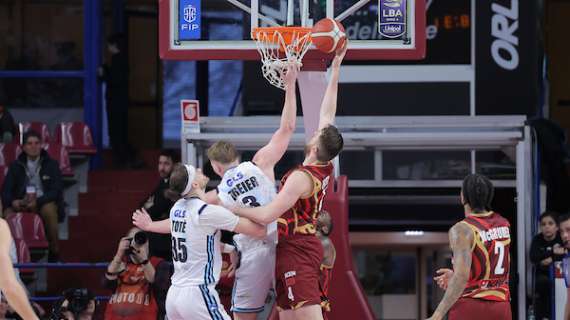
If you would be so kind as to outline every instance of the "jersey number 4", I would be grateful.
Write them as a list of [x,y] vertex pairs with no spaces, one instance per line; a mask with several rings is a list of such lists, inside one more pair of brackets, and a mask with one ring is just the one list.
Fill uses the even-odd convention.
[[180,238],[172,237],[172,250],[173,260],[179,262],[186,262],[188,257],[186,243],[185,244],[186,240],[185,238]]
[[257,201],[257,199],[253,196],[247,196],[242,199],[243,204],[248,205],[251,207],[257,207],[261,206]]

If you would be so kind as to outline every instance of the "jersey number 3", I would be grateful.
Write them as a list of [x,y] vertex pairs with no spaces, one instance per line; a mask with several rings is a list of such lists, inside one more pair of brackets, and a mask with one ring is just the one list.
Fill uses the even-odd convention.
[[257,201],[257,199],[253,196],[247,196],[242,199],[243,204],[248,205],[251,207],[257,207],[261,206]]
[[186,262],[188,257],[186,243],[185,245],[186,239],[184,238],[180,238],[172,237],[172,248],[173,260],[179,262]]

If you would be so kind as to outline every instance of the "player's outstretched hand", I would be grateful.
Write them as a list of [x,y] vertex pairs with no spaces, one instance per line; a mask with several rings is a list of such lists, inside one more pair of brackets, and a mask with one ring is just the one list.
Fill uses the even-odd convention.
[[435,277],[434,278],[434,279],[439,287],[444,290],[446,290],[448,286],[449,281],[453,275],[453,270],[445,268],[441,268],[443,269],[439,269],[435,272],[439,275]]
[[299,70],[299,65],[292,63],[287,66],[287,68],[285,76],[285,87],[286,89],[293,88],[294,90]]
[[332,64],[332,66],[337,68],[341,65],[347,51],[348,47],[348,39],[347,39],[342,47],[337,50],[334,58]]
[[152,222],[152,218],[151,220],[150,216],[147,211],[143,208],[140,208],[142,209],[137,210],[133,213],[132,220],[134,225],[140,229],[144,231],[148,231],[148,227]]

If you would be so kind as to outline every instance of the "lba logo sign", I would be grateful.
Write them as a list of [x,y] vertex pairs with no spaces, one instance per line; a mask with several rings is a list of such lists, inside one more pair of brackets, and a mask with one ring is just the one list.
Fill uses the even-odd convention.
[[200,132],[199,125],[199,101],[195,100],[181,100],[181,109],[182,131],[185,132]]
[[201,17],[201,5],[200,0],[179,0],[179,40],[189,40],[200,39]]

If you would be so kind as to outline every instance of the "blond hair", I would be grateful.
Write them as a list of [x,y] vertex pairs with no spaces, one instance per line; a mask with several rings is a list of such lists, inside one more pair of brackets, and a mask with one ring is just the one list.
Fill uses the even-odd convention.
[[237,159],[239,155],[234,145],[227,141],[222,140],[213,144],[207,151],[207,155],[210,161],[216,161],[222,164],[226,165],[231,163]]

